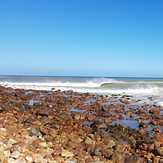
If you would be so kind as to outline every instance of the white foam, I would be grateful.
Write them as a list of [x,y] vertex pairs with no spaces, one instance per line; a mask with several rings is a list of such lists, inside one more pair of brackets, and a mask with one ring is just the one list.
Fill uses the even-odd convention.
[[48,83],[25,83],[5,82],[1,82],[0,85],[7,87],[17,88],[24,89],[43,90],[50,90],[53,88],[63,90],[72,90],[77,92],[81,92],[85,93],[86,92],[104,94],[128,94],[133,95],[137,94],[142,95],[159,95],[160,93],[160,88],[156,87],[149,87],[145,88],[141,87],[140,88],[136,87],[137,88],[123,89],[116,89],[100,88],[99,86],[101,85],[102,81],[96,83],[91,81],[84,83],[72,83],[68,82],[60,83],[62,82]]
[[64,81],[66,82],[62,81],[46,82],[37,82],[39,83],[35,82],[0,82],[0,85],[7,86],[12,86],[10,87],[15,86],[20,87],[24,86],[24,87],[28,86],[33,87],[73,87],[77,88],[75,87],[93,88],[100,87],[102,84],[107,83],[125,83],[122,81],[120,81],[108,78],[94,78],[94,79],[81,82],[76,82]]
[[149,88],[151,89],[146,88],[128,89],[99,89],[83,88],[73,88],[63,87],[59,87],[59,89],[64,90],[68,90],[70,89],[74,91],[86,93],[85,92],[95,93],[104,94],[122,94],[137,95],[157,95],[158,93],[158,89],[156,88]]
[[163,107],[163,101],[159,102],[157,104]]

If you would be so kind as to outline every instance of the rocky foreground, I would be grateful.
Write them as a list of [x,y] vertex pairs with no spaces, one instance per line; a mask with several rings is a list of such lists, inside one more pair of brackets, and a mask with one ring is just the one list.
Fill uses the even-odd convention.
[[22,90],[0,87],[0,162],[5,163],[24,163],[28,162],[39,163],[147,163],[145,162],[163,163],[163,111],[161,107],[145,103],[143,101],[137,100],[129,96],[111,95],[113,96],[102,96],[90,94],[85,94],[75,93],[71,91],[64,92],[58,91],[44,91]]

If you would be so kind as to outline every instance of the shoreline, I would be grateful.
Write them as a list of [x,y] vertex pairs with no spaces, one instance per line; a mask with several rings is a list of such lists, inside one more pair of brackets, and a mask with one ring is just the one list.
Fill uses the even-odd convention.
[[122,162],[141,163],[149,161],[150,162],[163,162],[163,110],[161,106],[150,104],[148,104],[142,100],[135,99],[131,96],[125,95],[100,95],[88,93],[82,93],[70,91],[52,91],[30,90],[7,88],[0,86],[0,158],[1,162],[19,162],[23,163],[28,162],[71,163],[85,162],[96,163],[117,163]]

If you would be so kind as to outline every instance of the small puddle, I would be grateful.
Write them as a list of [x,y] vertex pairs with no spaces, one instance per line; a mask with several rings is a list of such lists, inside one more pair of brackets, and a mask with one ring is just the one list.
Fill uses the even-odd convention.
[[133,110],[138,110],[140,107],[141,106],[136,104],[132,104],[127,107],[130,108]]
[[160,113],[161,116],[163,116],[163,110],[161,110]]
[[161,133],[163,133],[163,127],[160,127]]
[[31,96],[33,93],[33,91],[26,91],[25,94],[27,96]]
[[81,114],[85,112],[85,110],[78,108],[73,108],[69,110],[71,111],[69,112],[80,113],[81,113]]
[[23,104],[25,105],[23,106],[28,107],[33,107],[35,105],[40,105],[41,104],[39,100],[34,100],[32,99],[27,102]]
[[123,120],[117,120],[112,122],[112,126],[113,125],[119,124],[133,129],[138,129],[139,127],[139,123],[135,120],[130,120],[127,119]]
[[29,99],[28,105],[30,106],[34,106],[36,104],[40,104],[40,101],[31,99],[30,101]]
[[22,107],[19,109],[22,111],[28,111],[26,110],[30,109],[35,106],[41,105],[41,102],[38,100],[34,100],[32,99],[24,103]]
[[90,99],[85,101],[84,104],[86,105],[90,105],[96,102],[97,98],[96,100],[96,97],[94,97]]

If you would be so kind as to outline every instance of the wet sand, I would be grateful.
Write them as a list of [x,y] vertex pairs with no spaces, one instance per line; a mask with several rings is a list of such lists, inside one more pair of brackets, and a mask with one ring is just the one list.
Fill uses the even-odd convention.
[[161,163],[163,162],[163,109],[159,106],[147,103],[130,96],[113,95],[107,96],[85,93],[78,93],[70,91],[60,92],[62,91],[40,91],[16,89],[0,87],[0,162],[5,163],[23,163],[27,162],[44,163],[144,163],[148,162]]

